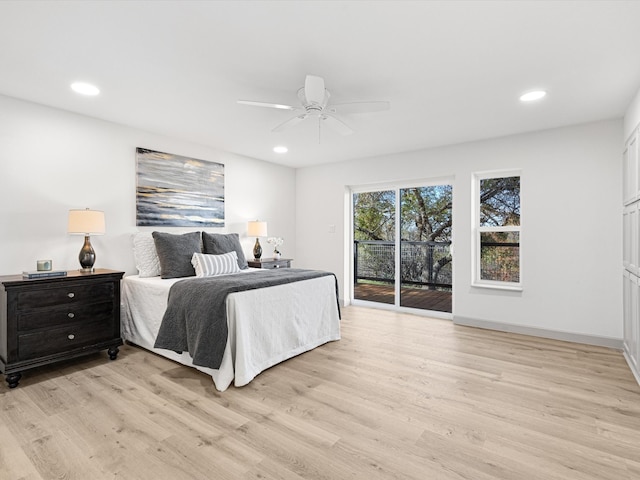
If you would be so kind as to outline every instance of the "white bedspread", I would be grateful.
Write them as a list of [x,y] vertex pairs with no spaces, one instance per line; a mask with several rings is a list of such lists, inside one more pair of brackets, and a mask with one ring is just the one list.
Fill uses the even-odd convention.
[[[226,307],[229,334],[222,363],[218,370],[193,365],[188,351],[180,354],[167,350],[152,348],[166,307],[170,286],[181,279],[140,278],[134,275],[125,277],[122,289],[122,334],[124,339],[166,357],[197,369],[211,376],[217,389],[224,392],[230,385],[241,386],[246,385],[262,371],[280,362],[328,342],[340,339],[340,323],[336,306],[335,280],[332,275],[298,282],[235,293],[228,296]],[[260,274],[260,270],[255,270],[244,274]]]

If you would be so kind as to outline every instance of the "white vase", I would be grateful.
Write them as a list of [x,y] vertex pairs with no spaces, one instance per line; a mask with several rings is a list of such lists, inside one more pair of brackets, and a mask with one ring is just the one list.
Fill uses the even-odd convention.
[[278,250],[274,250],[273,257],[274,260],[279,260],[281,258],[281,254]]

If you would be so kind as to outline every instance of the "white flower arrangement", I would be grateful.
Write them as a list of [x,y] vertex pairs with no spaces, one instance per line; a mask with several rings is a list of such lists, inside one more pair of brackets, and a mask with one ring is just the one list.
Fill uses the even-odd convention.
[[283,243],[283,238],[279,237],[269,237],[266,242],[274,246],[274,250],[273,255],[274,255],[274,259],[278,259],[280,257],[280,253],[279,248]]
[[283,244],[283,238],[279,237],[269,237],[267,240],[268,243],[272,245],[273,245],[276,250]]

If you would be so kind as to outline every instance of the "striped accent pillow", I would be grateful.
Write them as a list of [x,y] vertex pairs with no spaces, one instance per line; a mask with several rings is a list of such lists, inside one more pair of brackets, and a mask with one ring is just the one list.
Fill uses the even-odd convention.
[[232,251],[227,253],[219,255],[215,255],[198,253],[197,252],[193,254],[191,262],[195,270],[197,277],[204,277],[221,275],[239,272],[238,259],[236,251]]

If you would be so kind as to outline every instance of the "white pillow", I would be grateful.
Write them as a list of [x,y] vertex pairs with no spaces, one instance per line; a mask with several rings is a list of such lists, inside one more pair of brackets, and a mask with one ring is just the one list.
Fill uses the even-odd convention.
[[197,277],[204,277],[221,275],[239,272],[238,259],[236,251],[232,251],[227,253],[219,255],[215,255],[198,253],[197,252],[193,254],[191,262],[195,270]]
[[143,278],[159,276],[161,272],[159,258],[156,249],[154,240],[151,233],[147,233],[142,232],[133,235],[134,257],[139,274],[139,277]]

